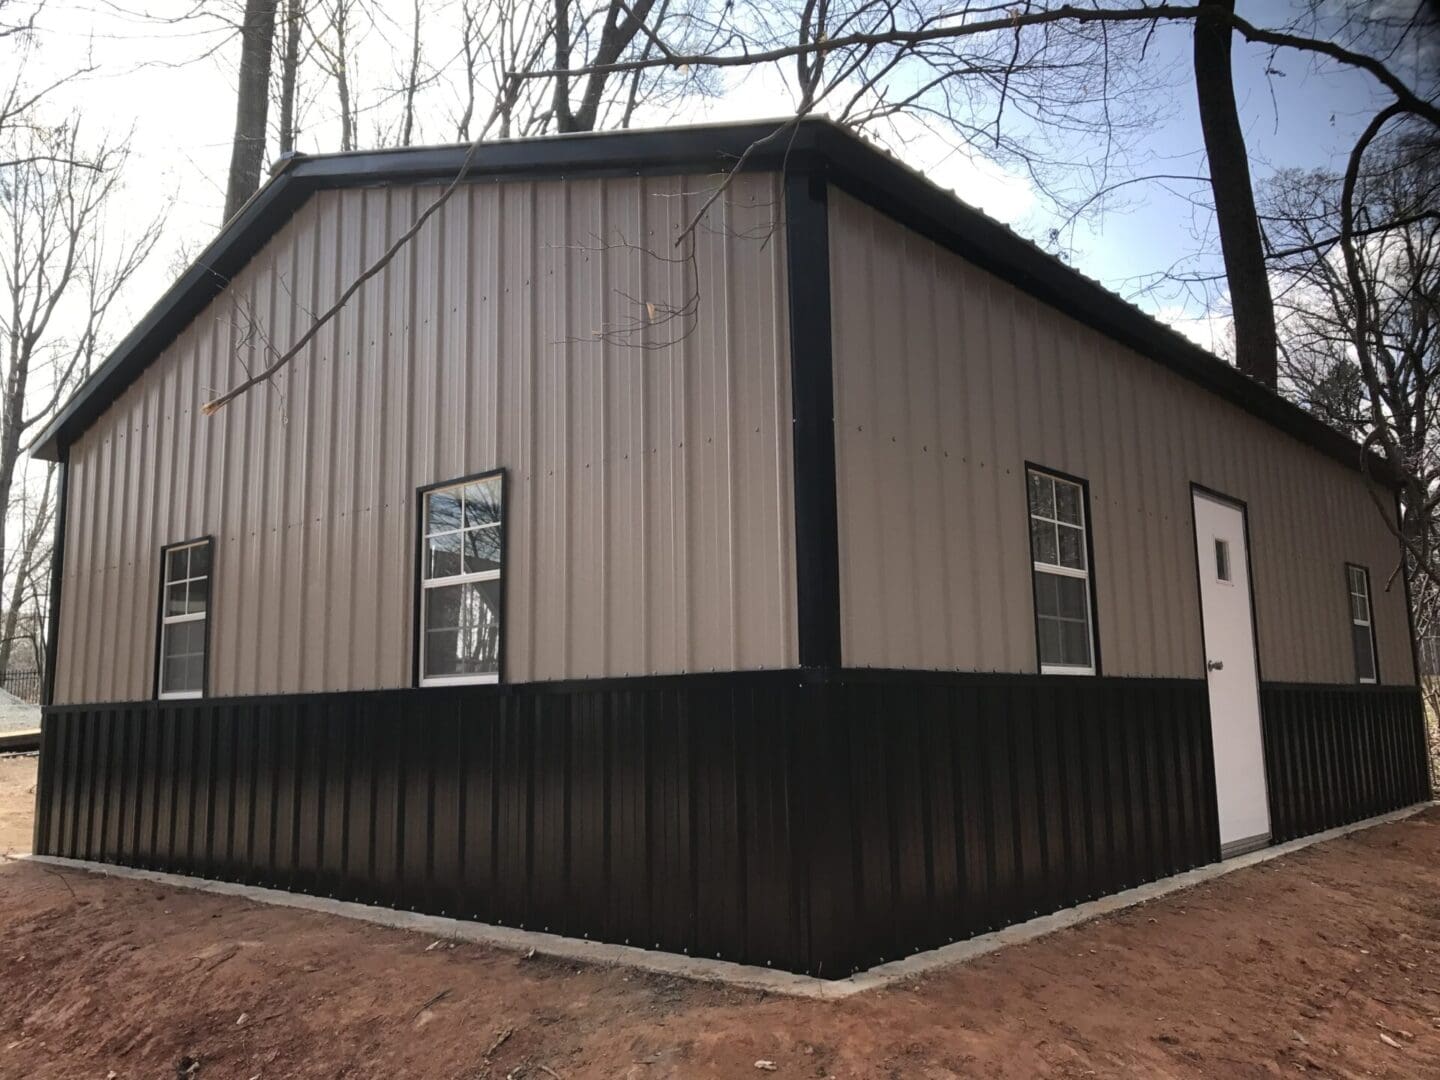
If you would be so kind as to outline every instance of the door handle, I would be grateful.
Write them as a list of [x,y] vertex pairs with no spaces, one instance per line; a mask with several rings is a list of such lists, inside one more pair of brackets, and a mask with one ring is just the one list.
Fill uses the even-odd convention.
[[1207,670],[1212,671],[1222,670],[1224,666],[1223,660],[1209,660],[1207,663]]

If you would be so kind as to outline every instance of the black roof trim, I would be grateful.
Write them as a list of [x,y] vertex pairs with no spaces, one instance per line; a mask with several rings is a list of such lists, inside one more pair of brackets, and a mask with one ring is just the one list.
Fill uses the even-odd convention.
[[[807,118],[792,132],[770,140],[750,153],[746,169],[800,168],[821,173],[838,187],[1061,311],[1166,366],[1340,462],[1359,469],[1360,446],[1153,318],[849,131],[823,118]],[[31,445],[33,455],[52,461],[90,426],[139,374],[164,350],[313,193],[323,189],[444,180],[456,173],[467,149],[465,145],[292,157],[281,163],[274,176],[252,197],[70,400]],[[512,178],[657,174],[730,168],[754,144],[776,132],[784,120],[554,136],[485,144],[476,154],[470,170],[474,182]],[[1372,455],[1371,472],[1382,479],[1392,475],[1381,459]]]

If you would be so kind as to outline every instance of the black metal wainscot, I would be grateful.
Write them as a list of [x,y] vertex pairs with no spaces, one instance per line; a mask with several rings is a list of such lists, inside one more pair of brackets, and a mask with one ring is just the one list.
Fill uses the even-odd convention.
[[261,885],[835,977],[1212,861],[1218,848],[1205,683],[1196,680],[788,671],[547,684],[50,707],[44,720],[36,851]]
[[1267,779],[1274,840],[1282,841],[1318,832],[1430,799],[1422,700],[1417,687],[1392,687],[1266,683],[1261,689]]

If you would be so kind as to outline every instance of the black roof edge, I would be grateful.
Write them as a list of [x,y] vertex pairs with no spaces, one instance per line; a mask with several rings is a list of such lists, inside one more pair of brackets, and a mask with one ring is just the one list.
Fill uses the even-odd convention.
[[[744,165],[752,171],[795,167],[819,172],[838,187],[1055,308],[1160,363],[1343,464],[1360,470],[1363,450],[1355,442],[976,209],[850,131],[824,118],[805,118],[793,130],[770,139],[787,121],[779,120],[549,136],[483,144],[471,164],[471,182],[526,177],[662,174],[679,170],[720,171],[731,167],[758,141]],[[57,458],[181,332],[315,191],[335,188],[443,180],[455,175],[468,148],[460,145],[289,157],[122,341],[31,444],[32,455],[49,461]],[[1387,463],[1372,452],[1369,472],[1392,486],[1397,481]]]

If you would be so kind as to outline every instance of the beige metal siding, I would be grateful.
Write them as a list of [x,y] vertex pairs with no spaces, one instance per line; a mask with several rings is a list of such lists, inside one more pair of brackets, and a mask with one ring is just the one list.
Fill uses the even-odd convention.
[[[210,688],[219,696],[410,685],[415,487],[499,466],[508,468],[505,665],[511,680],[782,667],[796,663],[788,362],[783,230],[772,230],[781,193],[773,176],[743,176],[734,183],[702,229],[694,266],[673,258],[671,245],[715,181],[701,177],[477,184],[460,192],[388,269],[367,285],[282,377],[207,420],[199,405],[262,363],[266,342],[281,350],[439,191],[435,188],[384,187],[317,194],[70,451],[71,493],[57,685],[58,702],[129,700],[151,696],[160,545],[208,533],[216,536]],[[680,304],[698,288],[699,316],[692,332],[651,326],[646,340],[683,339],[671,348],[645,349],[595,340],[595,331],[636,318],[634,298]]]
[[1399,553],[1359,475],[1155,363],[1068,318],[833,188],[830,203],[843,654],[847,666],[1034,672],[1036,663],[1024,469],[1026,460],[1078,475],[1090,481],[1102,663],[1107,675],[1200,676],[1202,651],[1190,484],[1194,481],[1248,502],[1262,677],[1268,681],[1342,683],[1355,681],[1343,563],[1350,560],[1370,568],[1382,682],[1413,682],[1404,594],[1398,581],[1384,592]]

